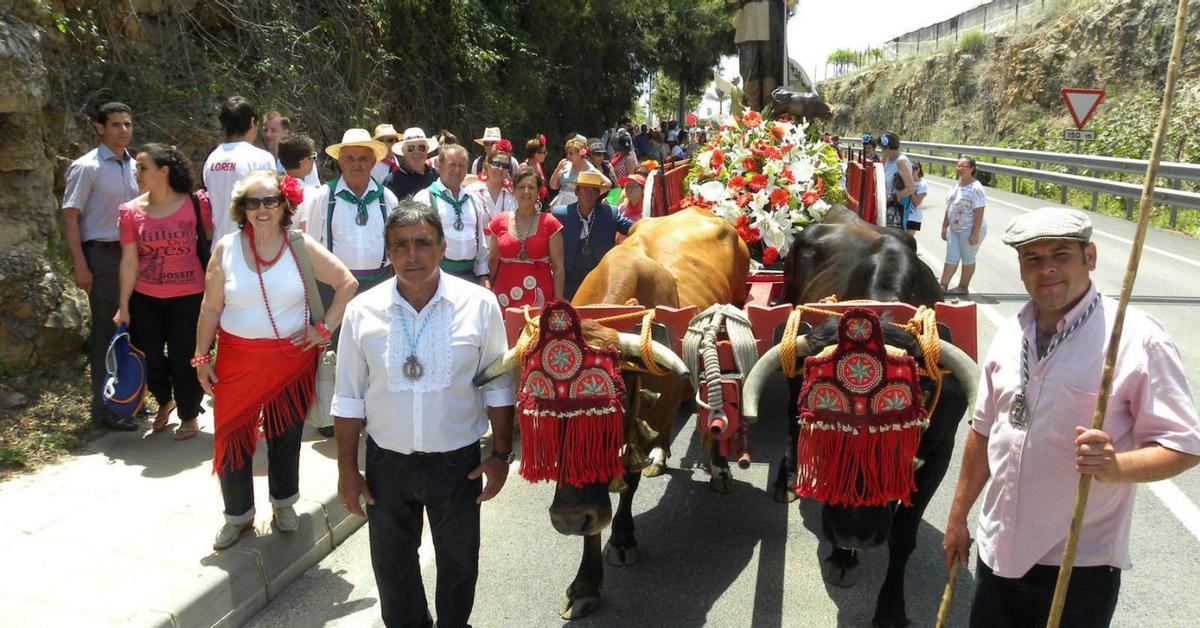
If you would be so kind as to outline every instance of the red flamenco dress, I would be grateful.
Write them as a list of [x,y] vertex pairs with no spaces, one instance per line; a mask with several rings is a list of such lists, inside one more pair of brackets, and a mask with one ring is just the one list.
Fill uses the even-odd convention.
[[550,262],[550,238],[562,229],[558,220],[549,212],[539,212],[536,217],[537,226],[530,234],[521,239],[529,225],[514,225],[515,213],[503,212],[494,217],[489,226],[499,245],[499,258],[493,285],[493,289],[501,308],[525,306],[542,307],[555,298],[552,270]]

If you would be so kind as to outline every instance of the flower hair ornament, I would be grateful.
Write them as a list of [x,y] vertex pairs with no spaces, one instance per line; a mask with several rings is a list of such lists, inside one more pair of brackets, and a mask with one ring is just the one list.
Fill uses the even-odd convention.
[[512,143],[506,139],[502,139],[497,141],[494,148],[498,152],[508,153],[511,154],[513,149]]
[[304,199],[304,193],[303,184],[297,179],[291,176],[286,175],[280,180],[279,187],[281,193],[293,207],[298,207]]

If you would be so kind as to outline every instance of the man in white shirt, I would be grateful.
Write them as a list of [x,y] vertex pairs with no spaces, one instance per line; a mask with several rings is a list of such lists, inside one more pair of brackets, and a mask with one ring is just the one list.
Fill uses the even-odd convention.
[[413,196],[414,201],[431,206],[441,216],[446,239],[446,251],[441,260],[441,268],[450,274],[473,282],[485,285],[489,273],[487,241],[484,234],[484,219],[478,196],[464,189],[462,185],[467,169],[467,151],[460,145],[449,145],[441,148],[439,159],[439,179]]
[[276,158],[276,169],[281,175],[286,171],[279,157],[279,143],[290,136],[290,119],[284,116],[278,111],[271,111],[264,115],[262,138],[264,148]]
[[[417,557],[422,535],[423,516],[427,514],[433,537],[437,569],[436,608],[438,625],[459,628],[469,624],[478,572],[481,503],[495,496],[504,485],[511,461],[514,394],[509,374],[478,388],[472,379],[508,350],[500,309],[490,291],[441,271],[438,263],[447,246],[440,216],[431,207],[406,200],[389,217],[386,230],[390,261],[396,276],[354,299],[343,320],[332,413],[335,417],[341,502],[349,511],[364,517],[361,500],[366,502],[371,556],[386,626],[432,625]],[[359,438],[364,429],[367,435],[365,480],[358,467]],[[479,442],[491,422],[493,452],[483,459]]]
[[240,96],[232,96],[222,104],[219,119],[227,140],[215,148],[208,157],[202,170],[203,179],[213,211],[214,231],[212,238],[213,247],[224,236],[238,230],[230,214],[230,205],[234,187],[245,174],[259,170],[276,170],[276,159],[272,154],[253,145],[257,132],[257,113],[251,102]]

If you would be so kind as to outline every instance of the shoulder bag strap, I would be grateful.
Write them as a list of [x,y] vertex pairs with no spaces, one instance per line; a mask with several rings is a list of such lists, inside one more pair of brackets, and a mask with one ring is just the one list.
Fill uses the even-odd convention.
[[204,251],[210,248],[211,244],[204,230],[204,225],[199,200],[195,193],[189,193],[189,197],[193,207],[196,223],[196,252],[202,267],[202,273],[206,271],[208,259],[210,255]]
[[303,280],[306,286],[309,307],[313,322],[321,321],[325,314],[325,309],[318,291],[316,279],[311,260],[305,247],[305,242],[302,232],[291,228],[288,232],[291,249],[299,264]]
[[379,207],[385,228],[385,233],[382,260],[380,264],[380,268],[388,264],[386,229],[388,214],[388,210],[386,204],[386,188],[380,183],[376,182],[380,193],[378,201]]

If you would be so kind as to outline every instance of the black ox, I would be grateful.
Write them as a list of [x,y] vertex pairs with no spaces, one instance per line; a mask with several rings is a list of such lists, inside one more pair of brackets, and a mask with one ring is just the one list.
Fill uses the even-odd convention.
[[[857,581],[858,551],[887,542],[889,551],[888,570],[876,602],[873,623],[879,626],[904,626],[910,623],[905,613],[904,576],[907,560],[915,549],[918,527],[924,511],[943,478],[952,456],[957,427],[974,397],[978,368],[963,352],[947,342],[944,328],[940,363],[953,372],[944,377],[941,398],[920,441],[916,459],[915,490],[908,507],[896,503],[875,507],[843,507],[824,504],[821,517],[823,535],[834,547],[822,566],[823,577],[831,586],[850,587]],[[917,258],[915,240],[903,231],[867,224],[847,209],[837,207],[830,210],[822,223],[808,228],[798,237],[786,262],[786,298],[794,304],[810,303],[835,294],[840,301],[860,299],[931,306],[942,299],[942,292],[931,270]],[[799,433],[796,402],[802,382],[799,377],[789,380],[789,443],[771,492],[778,501],[791,501],[796,498],[790,487],[796,468],[796,444]],[[780,368],[778,346],[762,357],[746,380],[743,411],[748,418],[757,415],[762,386],[769,375]],[[832,321],[798,339],[798,361],[836,341],[836,326]],[[885,341],[910,353],[923,365],[923,354],[915,339],[906,332],[888,324]],[[932,393],[932,380],[921,378],[926,398]]]

